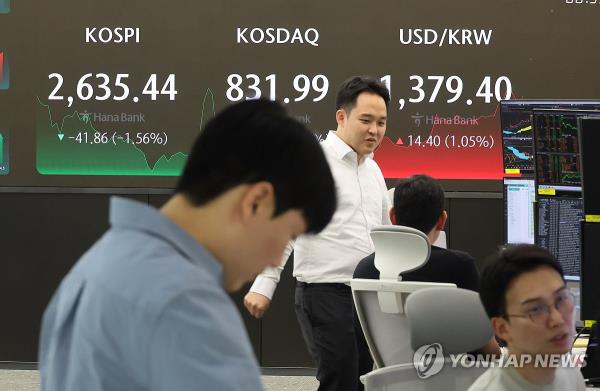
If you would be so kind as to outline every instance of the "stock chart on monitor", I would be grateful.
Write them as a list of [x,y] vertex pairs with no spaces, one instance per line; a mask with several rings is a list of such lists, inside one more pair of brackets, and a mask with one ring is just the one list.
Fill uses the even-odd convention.
[[503,156],[505,173],[533,174],[533,143],[531,119],[531,113],[526,111],[502,111],[501,126],[503,142]]
[[533,120],[535,151],[535,161],[538,192],[543,195],[558,195],[562,192],[581,192],[582,173],[581,168],[581,160],[579,148],[578,119],[585,116],[594,117],[593,113],[587,112],[555,110],[534,111]]
[[566,113],[559,113],[547,112],[545,113],[536,113],[534,118],[536,130],[536,143],[538,183],[543,184],[557,184],[578,186],[581,185],[581,175],[579,157],[579,144],[577,132],[577,116]]
[[[477,189],[485,180],[500,184],[505,167],[526,172],[532,167],[531,128],[524,113],[516,113],[501,125],[500,101],[515,99],[600,99],[600,57],[583,38],[600,35],[600,5],[563,0],[505,0],[483,3],[477,0],[446,1],[442,0],[375,0],[366,7],[364,2],[280,1],[231,2],[79,0],[1,0],[0,9],[0,186],[118,187],[172,188],[186,161],[191,145],[211,118],[229,104],[261,97],[279,101],[320,140],[336,128],[335,97],[339,84],[352,75],[369,74],[382,80],[391,92],[386,134],[374,157],[386,178],[401,178],[422,172],[444,180],[468,180],[463,189]],[[527,25],[526,30],[515,23],[515,15]]]
[[543,100],[510,100],[501,102],[501,126],[503,150],[504,175],[514,175],[533,176],[535,169],[533,129],[532,119],[535,110],[563,110],[569,112],[575,112],[577,117],[587,114],[600,113],[600,100],[559,100],[547,99]]

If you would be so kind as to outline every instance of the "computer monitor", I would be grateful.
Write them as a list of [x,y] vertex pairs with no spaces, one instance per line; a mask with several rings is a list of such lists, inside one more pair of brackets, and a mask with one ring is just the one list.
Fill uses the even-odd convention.
[[581,198],[577,198],[542,196],[538,195],[536,205],[537,222],[535,232],[535,243],[545,248],[555,256],[563,269],[566,280],[579,281],[581,272],[580,262],[581,256],[581,230],[583,215],[583,203]]
[[[535,152],[534,156],[537,184],[548,191],[543,195],[557,195],[549,193],[551,189],[577,193],[581,192],[581,176],[578,131],[578,117],[582,116],[582,112],[574,111],[552,110],[534,110],[533,118],[534,148]],[[569,196],[580,196],[580,194],[569,194]]]
[[505,100],[501,107],[501,124],[503,147],[503,158],[505,174],[515,174],[532,175],[534,170],[533,161],[533,143],[531,119],[531,112],[533,108],[527,106],[507,104]]
[[[600,182],[598,174],[600,167],[600,163],[597,155],[600,142],[600,118],[579,118],[579,131],[581,162],[583,205],[584,217],[586,221],[583,225],[582,242],[582,259],[581,263],[582,273],[581,287],[582,307],[582,318],[600,321],[600,287],[597,280],[600,273],[600,263],[597,256],[600,252],[600,224],[599,220],[600,212]],[[600,377],[600,351],[597,347],[598,340],[595,339],[596,348],[593,353],[595,358],[595,376],[587,375],[585,377]],[[592,343],[592,337],[589,342]]]
[[600,321],[600,284],[598,284],[598,277],[600,274],[600,262],[598,262],[598,256],[600,249],[600,223],[587,223],[583,223],[582,244],[582,261],[581,266],[582,270],[581,285],[581,319]]
[[600,216],[600,178],[598,174],[600,171],[600,160],[598,155],[600,143],[600,119],[591,117],[579,118],[579,132],[581,161],[582,184],[584,207],[584,214],[587,216]]
[[581,368],[582,375],[586,381],[587,386],[593,386],[597,387],[600,386],[600,324],[596,323],[591,327],[585,355],[585,361],[586,365]]
[[506,175],[512,175],[533,176],[535,167],[534,163],[533,128],[532,119],[533,111],[537,109],[552,109],[575,110],[600,113],[600,101],[594,100],[507,100],[501,102],[501,122],[503,149],[503,153],[504,171]]
[[534,213],[535,191],[535,184],[533,179],[521,178],[504,178],[504,202],[505,244],[513,244],[524,243],[533,244],[535,239],[534,232]]

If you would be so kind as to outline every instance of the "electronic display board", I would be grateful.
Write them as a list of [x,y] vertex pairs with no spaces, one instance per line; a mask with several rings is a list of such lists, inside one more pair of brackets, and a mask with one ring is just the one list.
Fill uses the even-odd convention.
[[474,191],[483,180],[500,181],[504,175],[499,101],[507,99],[594,99],[600,97],[600,55],[589,49],[600,31],[600,5],[595,1],[540,0],[458,1],[387,0],[334,2],[261,0],[252,2],[69,0],[0,0],[0,131],[1,137],[0,186],[129,187],[173,188],[192,143],[208,120],[228,104],[261,96],[279,101],[321,140],[335,127],[335,93],[340,83],[351,75],[366,74],[380,78],[392,91],[386,136],[374,156],[386,178],[399,178],[422,172],[441,179],[470,181],[463,187]]

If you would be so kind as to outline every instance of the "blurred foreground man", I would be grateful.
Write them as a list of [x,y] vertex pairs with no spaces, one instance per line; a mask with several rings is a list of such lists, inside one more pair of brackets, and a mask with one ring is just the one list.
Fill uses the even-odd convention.
[[469,391],[527,391],[532,390],[555,391],[584,391],[585,385],[581,371],[576,367],[577,357],[568,356],[572,346],[574,334],[574,298],[567,288],[564,280],[563,271],[552,255],[544,249],[533,245],[518,245],[501,251],[484,269],[481,276],[480,297],[492,324],[496,336],[505,341],[508,349],[508,355],[502,358],[503,365],[488,369],[469,389]]
[[261,100],[246,102],[229,107],[207,124],[194,145],[174,196],[159,210],[127,199],[112,198],[110,208],[110,229],[76,264],[63,281],[46,309],[43,320],[39,356],[43,391],[138,390],[262,390],[260,372],[239,314],[227,293],[234,292],[268,266],[277,266],[287,243],[304,232],[318,233],[328,224],[335,210],[335,186],[326,159],[316,139],[305,127],[289,117],[277,103]]

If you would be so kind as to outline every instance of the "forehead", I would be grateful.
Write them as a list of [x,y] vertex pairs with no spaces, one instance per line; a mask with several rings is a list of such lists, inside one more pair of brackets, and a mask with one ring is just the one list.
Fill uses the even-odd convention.
[[351,110],[351,114],[358,115],[372,115],[380,117],[385,117],[387,114],[387,109],[385,104],[385,100],[380,96],[374,93],[368,92],[364,92],[358,95],[355,106]]
[[519,305],[526,300],[538,298],[551,298],[554,293],[565,285],[559,273],[550,267],[546,266],[541,266],[531,271],[521,274],[511,282],[506,293],[506,301],[507,307],[514,305]]

